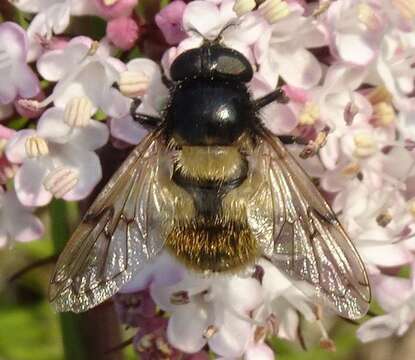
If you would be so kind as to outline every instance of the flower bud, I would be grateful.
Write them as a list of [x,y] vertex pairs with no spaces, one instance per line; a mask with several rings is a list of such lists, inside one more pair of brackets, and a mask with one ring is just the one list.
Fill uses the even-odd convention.
[[91,117],[93,113],[93,106],[90,100],[86,97],[76,97],[71,99],[65,108],[64,115],[64,122],[72,127],[84,127],[88,125]]
[[155,17],[155,22],[162,32],[168,44],[173,45],[180,43],[187,36],[182,26],[182,21],[183,15],[186,5],[183,1],[179,0],[172,2],[163,8]]
[[47,142],[42,138],[36,135],[27,138],[25,144],[25,150],[28,157],[33,158],[44,156],[48,154],[49,154],[49,150]]
[[124,50],[129,50],[134,47],[135,44],[139,37],[139,28],[136,22],[132,18],[128,17],[119,17],[108,22],[106,32],[108,39],[118,48]]
[[126,96],[131,97],[138,97],[144,95],[149,85],[150,79],[142,72],[126,71],[120,74],[120,78],[118,82],[120,91]]

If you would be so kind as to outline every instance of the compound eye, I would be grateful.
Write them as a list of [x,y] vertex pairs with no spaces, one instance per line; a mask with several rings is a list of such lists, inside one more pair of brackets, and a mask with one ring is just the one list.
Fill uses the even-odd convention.
[[218,76],[226,78],[233,79],[244,82],[248,82],[252,79],[253,75],[253,70],[251,65],[247,59],[240,53],[235,50],[227,48],[219,48],[212,51],[211,58],[212,63],[216,65],[214,71]]
[[176,58],[171,66],[170,70],[170,74],[173,81],[179,81],[199,76],[202,72],[202,52],[201,48],[195,48],[187,51],[183,53]]

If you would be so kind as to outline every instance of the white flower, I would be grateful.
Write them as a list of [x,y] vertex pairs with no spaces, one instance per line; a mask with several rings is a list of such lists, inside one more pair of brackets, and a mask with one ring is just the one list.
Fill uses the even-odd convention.
[[20,10],[25,12],[37,14],[31,22],[28,29],[29,41],[28,61],[34,61],[40,56],[43,50],[42,42],[50,40],[54,34],[60,34],[65,31],[69,24],[71,15],[81,15],[96,14],[95,6],[88,0],[13,0],[13,4]]
[[303,16],[304,9],[296,3],[289,3],[290,11],[285,17],[280,19],[271,25],[264,20],[262,21],[267,24],[261,36],[254,45],[256,59],[259,65],[259,72],[269,83],[272,88],[276,87],[279,77],[283,78],[287,84],[297,87],[308,89],[318,84],[322,74],[322,69],[317,59],[307,49],[322,46],[326,44],[324,34],[310,17]]
[[415,36],[414,32],[408,33],[401,32],[397,30],[393,30],[384,36],[379,55],[374,68],[370,68],[371,72],[368,76],[370,80],[369,82],[376,85],[380,84],[384,84],[388,90],[394,97],[394,102],[397,107],[403,110],[415,110],[415,105],[412,100],[407,98],[414,91],[414,84],[415,70],[412,65],[415,61]]
[[0,187],[0,248],[6,245],[11,240],[15,240],[19,242],[26,242],[38,239],[43,235],[44,229],[42,224],[39,219],[34,216],[31,209],[23,206],[18,200],[14,191],[8,191],[6,192]]
[[253,325],[249,320],[249,313],[261,302],[261,288],[259,283],[254,279],[228,275],[208,277],[205,278],[189,271],[179,283],[166,287],[154,287],[151,292],[154,299],[161,308],[171,313],[167,333],[169,341],[177,348],[185,352],[198,352],[207,342],[214,352],[225,357],[237,357],[242,355],[250,339],[253,329]]
[[91,119],[87,126],[74,128],[64,122],[64,109],[55,107],[47,110],[40,119],[36,130],[20,130],[9,142],[5,151],[10,162],[22,164],[15,177],[15,183],[16,191],[20,201],[27,206],[41,206],[49,203],[53,195],[69,200],[80,200],[88,195],[101,178],[101,168],[99,158],[93,151],[106,143],[108,138],[108,131],[107,126]]
[[388,312],[384,315],[378,316],[365,322],[357,331],[357,335],[363,343],[395,335],[402,336],[408,329],[415,319],[415,288],[414,263],[412,263],[412,274],[411,279],[398,278],[393,276],[379,275],[375,278],[375,294],[379,304]]
[[376,57],[382,38],[384,29],[386,22],[379,9],[368,1],[352,0],[340,0],[332,3],[328,9],[326,18],[331,49],[333,53],[345,62],[363,66],[369,64]]
[[210,40],[216,39],[220,33],[227,25],[235,23],[235,26],[229,26],[222,34],[222,38],[223,44],[229,47],[234,48],[244,54],[254,65],[254,59],[251,47],[258,39],[262,33],[264,25],[257,21],[254,15],[250,14],[238,19],[236,14],[233,9],[234,0],[222,0],[218,6],[214,2],[197,0],[188,4],[183,15],[183,25],[185,29],[190,37],[179,44],[177,55],[186,50],[200,46],[203,42],[203,38],[199,34]]
[[0,106],[8,104],[14,101],[17,96],[28,98],[35,96],[40,91],[39,82],[36,76],[26,63],[27,51],[27,36],[24,30],[16,24],[11,22],[5,22],[0,25]]
[[[124,87],[125,92],[133,91],[133,95],[140,97],[141,103],[136,112],[154,116],[160,116],[168,97],[168,91],[162,82],[160,67],[154,62],[148,59],[133,59],[127,65],[127,70],[121,73],[119,84],[122,92]],[[130,110],[131,100],[128,100],[125,104],[124,110],[121,116],[115,117],[111,119],[111,135],[114,137],[130,144],[137,144],[147,132],[141,125],[133,120],[130,114]]]
[[52,101],[54,105],[62,108],[75,97],[86,97],[92,102],[94,110],[100,108],[109,116],[122,116],[128,99],[112,86],[119,78],[119,73],[125,70],[125,65],[117,59],[110,56],[110,50],[106,43],[95,43],[91,39],[84,37],[76,37],[70,41],[64,49],[60,49],[47,52],[39,59],[37,65],[39,73],[46,79],[50,81],[57,81],[52,94],[49,98],[42,102],[44,106]]

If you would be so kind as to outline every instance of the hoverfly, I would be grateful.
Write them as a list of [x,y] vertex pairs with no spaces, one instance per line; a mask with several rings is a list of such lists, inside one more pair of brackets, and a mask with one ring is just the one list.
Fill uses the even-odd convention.
[[176,58],[170,69],[169,100],[161,118],[131,112],[133,117],[151,131],[132,152],[91,206],[60,256],[50,284],[50,299],[58,311],[84,311],[108,299],[140,269],[165,249],[189,268],[202,273],[234,273],[254,263],[259,257],[264,256],[289,277],[312,288],[315,295],[333,308],[341,316],[352,319],[360,318],[367,312],[370,299],[370,290],[364,266],[356,250],[331,209],[309,178],[283,145],[282,141],[263,126],[259,114],[260,109],[272,102],[286,100],[282,90],[278,89],[254,101],[246,85],[253,78],[253,68],[242,54],[215,41],[205,41],[201,47],[186,51]]

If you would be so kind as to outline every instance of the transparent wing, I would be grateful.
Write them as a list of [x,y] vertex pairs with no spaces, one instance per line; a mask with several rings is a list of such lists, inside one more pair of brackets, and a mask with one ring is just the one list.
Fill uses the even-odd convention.
[[[261,237],[264,252],[279,269],[297,281],[296,284],[306,293],[312,292],[314,296],[331,306],[339,315],[351,319],[356,319],[365,315],[368,309],[371,295],[366,271],[359,255],[331,209],[310,179],[286,149],[277,137],[265,132],[257,152],[256,167],[262,167],[261,173],[266,174],[265,186],[256,194],[264,203],[261,209],[251,214],[254,232],[257,237]],[[265,201],[271,197],[272,205],[265,205]]]
[[168,232],[172,222],[174,209],[173,201],[166,187],[162,186],[162,179],[169,176],[163,173],[168,171],[167,157],[164,153],[164,146],[159,142],[157,133],[150,133],[133,151],[120,168],[113,176],[89,209],[58,259],[55,271],[50,281],[49,296],[50,300],[58,311],[82,312],[104,301],[113,295],[121,286],[127,282],[140,267],[159,252],[163,246],[166,232]]

